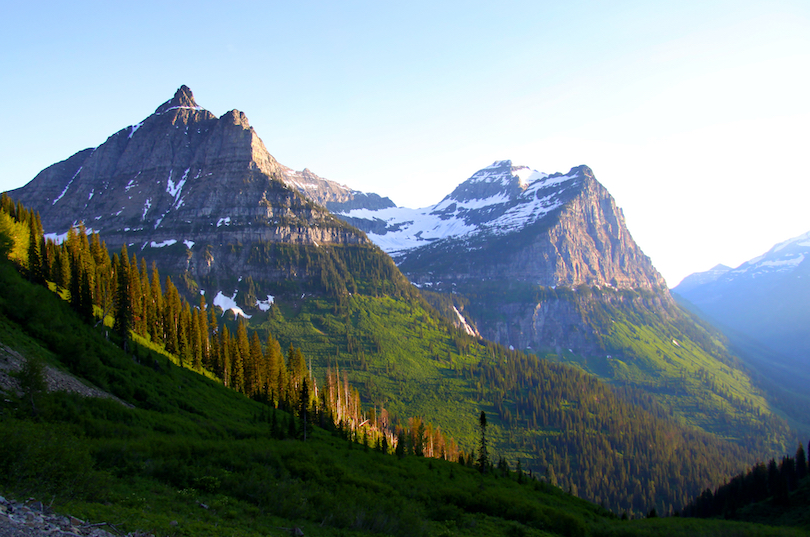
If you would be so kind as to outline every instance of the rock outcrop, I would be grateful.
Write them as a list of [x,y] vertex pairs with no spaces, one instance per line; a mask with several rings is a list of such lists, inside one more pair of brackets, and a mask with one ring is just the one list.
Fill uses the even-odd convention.
[[[40,501],[29,499],[24,502],[20,502],[0,496],[0,535],[11,537],[32,537],[36,536],[71,537],[81,536],[90,537],[112,537],[123,534],[112,523],[91,523],[69,515],[61,515],[54,512]],[[154,537],[151,533],[137,531],[128,533],[125,537]],[[108,532],[103,528],[109,528],[114,532]]]

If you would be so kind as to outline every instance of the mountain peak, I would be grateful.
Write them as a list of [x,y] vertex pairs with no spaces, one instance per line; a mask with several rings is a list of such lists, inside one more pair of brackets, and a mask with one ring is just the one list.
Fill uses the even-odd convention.
[[155,112],[157,114],[161,114],[174,109],[189,108],[199,110],[202,108],[195,102],[192,91],[186,85],[182,85],[175,93],[172,99],[162,104]]

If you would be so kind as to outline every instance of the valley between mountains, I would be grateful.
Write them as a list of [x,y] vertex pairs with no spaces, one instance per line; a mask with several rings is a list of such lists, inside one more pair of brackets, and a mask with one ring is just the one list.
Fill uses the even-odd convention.
[[[84,315],[100,338],[105,314],[118,320],[123,292],[131,307],[132,346],[140,369],[182,372],[160,381],[178,409],[188,405],[198,424],[226,421],[229,404],[246,417],[262,408],[258,422],[299,408],[326,416],[328,393],[341,393],[345,422],[332,418],[358,439],[379,439],[379,450],[472,463],[481,452],[481,411],[485,411],[488,455],[506,477],[510,468],[617,513],[669,515],[759,460],[794,452],[796,443],[810,435],[810,422],[795,411],[797,397],[777,389],[734,349],[724,334],[673,300],[664,280],[631,237],[620,208],[587,165],[548,175],[502,159],[476,172],[436,205],[419,209],[400,208],[380,194],[358,192],[307,171],[295,171],[275,161],[243,113],[235,110],[218,117],[199,106],[185,85],[150,116],[40,172],[30,183],[3,198],[3,231],[10,237],[9,258],[73,303],[87,285]],[[143,412],[167,406],[147,387],[134,388],[108,371],[115,358],[90,366],[74,356],[65,366]],[[13,311],[13,301],[5,297],[4,345],[48,348],[47,361],[71,354]],[[230,388],[206,405],[202,386],[186,404],[174,381],[192,387],[194,376]],[[55,412],[94,438],[112,438],[95,411],[87,411],[84,424]],[[157,482],[179,486],[205,476],[161,480],[143,443],[138,461]],[[358,525],[359,531],[408,534],[401,526]],[[120,469],[110,450],[99,449],[96,466]],[[237,391],[260,403],[233,403]],[[33,340],[16,340],[14,322]],[[430,520],[465,519],[447,512]],[[274,512],[263,499],[258,509]]]

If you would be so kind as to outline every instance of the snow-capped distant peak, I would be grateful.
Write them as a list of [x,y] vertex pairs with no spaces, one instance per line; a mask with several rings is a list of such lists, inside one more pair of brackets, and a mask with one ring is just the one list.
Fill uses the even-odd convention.
[[801,247],[810,247],[810,232],[801,235],[793,238],[778,244],[773,247],[770,252],[775,253],[780,251],[792,245],[795,245]]
[[765,253],[741,264],[736,268],[730,269],[724,265],[719,265],[706,272],[688,275],[674,290],[682,294],[690,292],[697,287],[715,282],[724,285],[729,285],[744,280],[759,279],[785,276],[794,273],[810,256],[810,232],[777,244]]
[[467,183],[485,183],[500,182],[504,179],[512,177],[512,162],[509,160],[495,161],[493,164],[478,171],[470,177]]

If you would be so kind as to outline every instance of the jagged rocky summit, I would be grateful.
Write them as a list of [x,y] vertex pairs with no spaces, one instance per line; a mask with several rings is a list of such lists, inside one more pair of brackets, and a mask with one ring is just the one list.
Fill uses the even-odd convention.
[[126,242],[140,248],[145,244],[179,241],[218,243],[226,232],[231,240],[279,240],[301,243],[363,243],[366,239],[296,194],[286,183],[293,170],[282,166],[271,156],[243,113],[233,109],[218,118],[196,104],[190,89],[183,85],[168,102],[164,103],[149,117],[112,135],[100,146],[82,151],[44,170],[27,185],[10,193],[12,197],[39,209],[46,232],[63,233],[80,219],[89,228],[103,233],[108,244],[119,245]]
[[[183,276],[190,294],[201,290],[231,298],[222,305],[232,305],[246,280],[273,282],[301,295],[301,289],[292,290],[296,284],[317,285],[326,278],[318,260],[324,256],[332,260],[331,278],[346,267],[333,257],[342,255],[347,247],[376,249],[365,234],[333,216],[322,204],[351,205],[360,194],[334,182],[329,184],[308,170],[297,172],[276,162],[242,112],[232,110],[218,117],[198,105],[188,87],[184,86],[143,121],[118,131],[96,148],[86,149],[42,171],[27,185],[9,193],[12,198],[39,211],[46,232],[57,238],[81,220],[89,230],[98,231],[112,250],[124,244],[141,258],[157,262],[162,272]],[[279,290],[275,288],[242,289],[252,296],[240,306],[255,307],[262,298]],[[299,191],[311,192],[313,184],[322,185],[315,203]],[[364,200],[384,207],[390,200],[372,196],[361,196]],[[320,256],[301,255],[304,250],[314,248]],[[278,246],[299,247],[295,251]]]
[[[391,255],[414,276],[417,284],[432,287],[470,279],[510,278],[550,287],[588,285],[628,288],[660,289],[665,285],[664,280],[632,239],[624,221],[622,212],[606,189],[598,183],[588,166],[575,167],[567,173],[544,174],[506,160],[496,162],[474,174],[436,205],[416,210],[396,207],[380,209],[363,208],[337,212],[339,216],[367,232],[370,238]],[[447,255],[451,252],[458,254],[452,265],[440,272],[438,266],[420,260]]]

